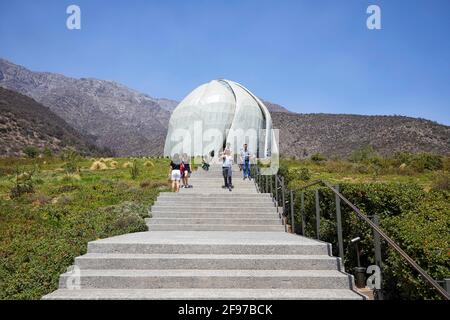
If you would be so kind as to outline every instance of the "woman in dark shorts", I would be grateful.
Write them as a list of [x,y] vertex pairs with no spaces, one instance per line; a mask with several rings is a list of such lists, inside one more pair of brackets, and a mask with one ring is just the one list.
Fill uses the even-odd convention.
[[172,182],[172,191],[174,192],[178,192],[180,188],[181,172],[180,173],[181,162],[179,154],[175,154],[172,158],[172,160],[169,167],[169,178]]
[[191,171],[191,163],[190,158],[186,153],[184,154],[183,155],[183,161],[184,169],[182,173],[182,177],[183,185],[182,187],[187,188],[192,188],[192,186],[188,184],[188,178],[190,177]]

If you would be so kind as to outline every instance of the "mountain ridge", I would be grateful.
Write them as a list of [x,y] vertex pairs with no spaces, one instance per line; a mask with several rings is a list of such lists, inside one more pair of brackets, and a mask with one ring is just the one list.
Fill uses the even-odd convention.
[[[114,81],[91,78],[72,78],[59,74],[44,72],[35,72],[0,58],[0,86],[29,96],[48,108],[100,148],[109,148],[118,156],[162,155],[170,116],[178,102],[174,100],[163,98],[153,98]],[[278,104],[263,100],[272,115],[274,128],[280,128],[280,149],[283,155],[301,157],[318,152],[328,156],[347,157],[355,150],[369,144],[375,146],[383,155],[399,151],[419,152],[424,151],[445,154],[450,154],[450,127],[430,120],[403,116],[312,113],[308,114],[295,113]]]
[[47,108],[29,97],[8,89],[0,88],[0,156],[24,156],[23,152],[26,147],[33,146],[42,149],[47,148],[56,154],[67,148],[75,149],[81,153],[86,155],[95,154],[105,154],[108,150],[100,150],[91,143],[88,138],[83,136],[66,122]]

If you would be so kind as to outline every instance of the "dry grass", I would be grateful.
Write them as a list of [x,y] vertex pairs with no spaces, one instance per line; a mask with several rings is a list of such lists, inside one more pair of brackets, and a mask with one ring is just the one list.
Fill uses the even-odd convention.
[[149,160],[145,162],[144,165],[146,167],[153,167],[156,165],[151,161]]
[[129,168],[133,165],[132,162],[128,162],[130,161],[126,162],[121,166],[124,168]]
[[118,167],[118,162],[116,161],[111,161],[109,164],[111,169],[117,169]]
[[91,165],[90,170],[94,171],[103,170],[109,169],[108,168],[108,167],[104,162],[100,161],[96,161]]

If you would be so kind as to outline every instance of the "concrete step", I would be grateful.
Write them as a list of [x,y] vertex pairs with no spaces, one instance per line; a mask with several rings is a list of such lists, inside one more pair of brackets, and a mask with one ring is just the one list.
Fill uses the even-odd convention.
[[213,212],[211,211],[220,212],[225,212],[236,213],[240,212],[245,213],[276,213],[276,208],[272,206],[252,207],[253,208],[230,206],[231,207],[217,206],[211,204],[211,206],[192,206],[188,204],[184,205],[174,206],[175,205],[166,206],[162,204],[158,204],[151,207],[151,212],[168,212],[168,211],[172,212],[175,210],[182,212]]
[[[221,189],[224,184],[223,182],[217,183],[208,183],[196,184],[192,182],[189,183],[194,187],[190,188],[180,188],[180,190],[190,190],[198,188],[202,188],[203,189],[208,188]],[[256,186],[254,185],[241,185],[233,184],[235,190],[256,190]]]
[[207,199],[194,201],[187,201],[181,199],[177,200],[158,200],[156,204],[151,207],[170,207],[175,209],[184,208],[201,208],[205,207],[210,209],[221,208],[241,208],[256,209],[267,208],[273,211],[276,208],[270,200],[254,202],[250,202],[246,201],[238,202],[224,201],[222,198],[222,201],[211,201]]
[[215,231],[179,231],[175,232],[155,231],[150,232],[145,232],[135,233],[93,241],[88,243],[88,253],[160,254],[259,254],[270,255],[274,254],[287,255],[328,255],[331,251],[331,245],[304,237],[283,232],[237,232]]
[[110,269],[133,269],[137,270],[164,269],[199,269],[210,270],[210,269],[261,270],[338,270],[338,259],[325,255],[225,255],[203,254],[103,254],[89,253],[75,259],[75,264],[82,269],[99,270]]
[[169,192],[162,192],[158,197],[158,199],[174,198],[177,199],[181,198],[196,199],[207,199],[214,198],[223,199],[227,197],[234,200],[247,199],[271,199],[270,193],[257,193],[251,194],[229,193],[230,192],[224,193],[216,193],[218,194],[210,193],[208,195],[196,194],[188,194],[180,192],[181,193]]
[[[269,288],[278,289],[348,289],[352,280],[350,276],[336,270],[209,270],[187,269],[167,270],[163,269],[145,270],[117,270],[113,269],[99,270],[82,269],[79,274],[81,289],[116,289],[125,288],[129,289],[186,288],[214,288],[265,289]],[[73,276],[70,272],[60,275],[59,289],[67,288],[68,278]]]
[[222,288],[218,289],[88,289],[76,290],[60,289],[42,298],[45,300],[144,300],[248,300],[362,300],[365,298],[350,289],[273,289],[269,288],[261,289],[225,289]]
[[[152,218],[222,218],[243,219],[243,213],[239,213],[219,212],[221,213],[213,212],[190,212],[188,213],[184,212],[174,211],[172,212],[155,212],[151,213]],[[276,213],[255,213],[251,214],[245,214],[245,218],[260,219],[275,218],[279,218],[279,215]]]
[[274,202],[269,198],[241,198],[233,199],[222,197],[206,197],[202,198],[198,197],[194,197],[174,198],[165,197],[163,198],[158,198],[157,201],[158,204],[172,204],[176,205],[183,204],[197,204],[201,205],[212,204],[222,204],[226,203],[228,205],[232,204],[236,206],[250,206],[254,205],[263,206],[274,206]]
[[192,193],[197,194],[207,195],[212,194],[226,194],[230,193],[247,194],[258,194],[256,190],[256,188],[248,188],[242,189],[236,188],[231,191],[228,190],[220,187],[210,188],[201,187],[201,188],[197,187],[197,188],[193,187],[195,188],[182,189],[181,188],[179,193],[192,194]]
[[241,224],[246,225],[266,225],[270,226],[274,225],[278,226],[281,225],[281,220],[277,218],[274,214],[272,218],[260,219],[255,219],[244,217],[236,219],[230,218],[171,218],[167,217],[161,218],[153,218],[145,219],[148,225],[174,224],[181,225],[191,224],[210,225],[237,225]]
[[285,231],[285,227],[281,225],[266,225],[258,224],[260,225],[252,224],[191,224],[186,223],[184,224],[178,223],[180,224],[147,224],[149,231],[214,231],[229,231],[240,232],[244,231],[263,232],[272,232],[276,231],[280,232]]

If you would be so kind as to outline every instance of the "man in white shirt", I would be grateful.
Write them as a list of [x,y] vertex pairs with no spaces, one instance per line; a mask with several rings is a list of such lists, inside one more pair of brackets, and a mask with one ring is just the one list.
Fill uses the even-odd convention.
[[229,191],[232,191],[232,162],[233,162],[230,150],[225,150],[221,157],[223,162],[222,167],[224,180],[225,184],[225,188],[229,189]]

